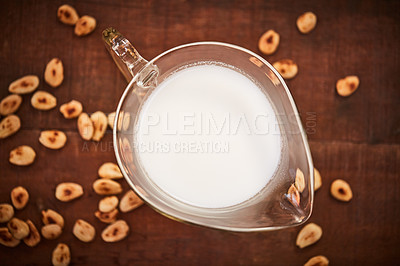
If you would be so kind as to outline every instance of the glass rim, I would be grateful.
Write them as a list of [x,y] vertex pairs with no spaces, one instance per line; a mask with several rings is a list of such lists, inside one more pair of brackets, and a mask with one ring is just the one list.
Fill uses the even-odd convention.
[[136,81],[138,76],[141,72],[136,73],[126,87],[119,101],[115,114],[113,129],[113,146],[117,162],[123,174],[131,189],[148,205],[157,212],[170,219],[187,224],[224,231],[239,232],[257,232],[278,230],[300,225],[306,222],[312,214],[312,210],[314,199],[314,168],[308,141],[299,114],[298,110],[291,93],[284,80],[276,69],[266,60],[257,54],[245,48],[232,44],[222,42],[210,41],[203,41],[201,42],[194,42],[177,46],[170,49],[158,55],[148,62],[143,69],[152,64],[159,59],[175,51],[185,48],[206,45],[230,48],[249,54],[259,60],[273,72],[282,85],[289,100],[291,107],[294,112],[304,146],[307,159],[308,166],[310,170],[310,192],[310,212],[299,223],[295,224],[275,226],[253,227],[239,227],[225,226],[211,225],[191,219],[183,217],[180,215],[171,215],[168,211],[164,210],[146,198],[141,191],[138,190],[126,171],[124,169],[117,142],[118,127],[117,125],[121,111],[122,106],[126,99],[131,88]]

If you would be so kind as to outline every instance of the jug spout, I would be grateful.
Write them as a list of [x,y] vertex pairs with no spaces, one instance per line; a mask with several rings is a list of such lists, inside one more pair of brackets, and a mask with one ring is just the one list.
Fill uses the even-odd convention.
[[102,35],[105,43],[110,53],[118,67],[128,82],[137,74],[142,71],[148,62],[142,57],[128,40],[119,32],[115,28],[109,27],[103,31]]

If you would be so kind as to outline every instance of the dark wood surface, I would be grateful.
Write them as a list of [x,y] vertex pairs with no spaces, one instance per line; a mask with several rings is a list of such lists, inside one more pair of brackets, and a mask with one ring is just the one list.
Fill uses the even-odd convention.
[[[61,1],[2,1],[0,12],[0,98],[6,97],[9,83],[21,76],[32,73],[40,76],[41,82],[39,88],[53,93],[58,99],[57,109],[45,112],[32,109],[29,95],[24,96],[22,105],[17,114],[22,120],[22,129],[13,136],[0,141],[0,202],[10,202],[10,189],[21,184],[29,190],[31,199],[24,210],[15,212],[17,217],[32,219],[37,226],[41,225],[39,209],[44,207],[57,210],[65,217],[66,225],[62,236],[56,240],[44,240],[34,249],[22,244],[15,248],[0,247],[0,265],[48,265],[51,261],[51,253],[58,242],[66,242],[71,248],[73,265],[302,265],[312,256],[322,254],[328,257],[332,265],[397,265],[400,260],[400,62],[400,1],[189,1],[125,1],[66,1],[75,7],[80,15],[94,15],[98,23],[96,30],[88,37],[78,38],[73,33],[73,28],[60,23],[55,16]],[[301,250],[294,245],[299,228],[272,232],[244,234],[223,232],[186,225],[167,219],[146,206],[120,216],[130,224],[132,230],[126,240],[108,245],[101,240],[100,233],[105,226],[93,216],[99,198],[90,186],[97,177],[97,169],[102,162],[115,160],[110,129],[100,143],[84,142],[77,133],[75,120],[65,120],[58,110],[59,105],[72,99],[82,101],[86,112],[103,111],[107,113],[114,110],[126,83],[106,51],[101,39],[101,30],[111,25],[120,30],[135,46],[145,58],[150,59],[169,48],[194,41],[213,40],[231,43],[242,46],[260,54],[257,48],[258,37],[271,27],[281,34],[281,43],[275,55],[264,57],[271,62],[284,58],[291,58],[299,64],[299,75],[288,83],[302,116],[308,135],[315,165],[322,174],[323,186],[316,194],[314,211],[310,219],[323,227],[323,237],[317,244]],[[43,73],[46,63],[53,57],[61,57],[65,68],[65,80],[59,88],[53,89],[43,82]],[[49,150],[38,143],[39,130],[51,128],[64,130],[68,137],[67,145],[60,151]],[[54,198],[55,185],[64,181],[74,181],[83,185],[85,193],[81,199],[68,203],[61,203]],[[34,164],[28,167],[17,167],[8,162],[9,150],[21,144],[31,145],[38,154]],[[329,195],[329,184],[336,178],[346,179],[353,188],[354,198],[350,203],[340,203]],[[71,233],[74,221],[79,218],[92,222],[98,232],[93,243],[81,243]],[[349,74],[359,75],[361,82],[358,91],[348,98],[339,97],[335,91],[335,81]],[[318,17],[318,25],[312,33],[305,35],[299,33],[295,25],[296,17],[305,11],[314,11]],[[124,190],[129,188],[123,181]]]

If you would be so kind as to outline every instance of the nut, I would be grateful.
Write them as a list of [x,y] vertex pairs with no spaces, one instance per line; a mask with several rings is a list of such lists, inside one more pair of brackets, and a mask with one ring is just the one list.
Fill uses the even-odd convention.
[[252,55],[249,59],[249,61],[253,63],[255,65],[260,68],[265,64],[262,62],[257,58],[253,56]]
[[298,67],[296,63],[289,59],[283,59],[273,63],[273,67],[277,70],[284,79],[291,79],[295,77],[298,71]]
[[133,210],[142,205],[143,205],[144,202],[131,190],[127,191],[120,201],[119,207],[122,212],[128,212]]
[[126,156],[125,159],[128,162],[133,163],[134,159],[133,154],[135,153],[133,153],[131,145],[127,137],[123,137],[122,140],[122,142],[120,142],[120,149],[123,150]]
[[64,118],[69,119],[77,117],[82,113],[83,108],[81,103],[75,100],[73,100],[60,106],[60,112],[63,114]]
[[17,132],[20,128],[21,127],[21,123],[19,117],[15,115],[10,115],[6,117],[0,122],[0,139],[2,139],[12,135]]
[[119,117],[118,126],[118,130],[121,130],[121,124],[124,131],[127,131],[129,127],[130,123],[130,113],[126,112],[121,112]]
[[92,138],[95,141],[100,141],[103,137],[107,128],[107,125],[108,123],[106,115],[102,112],[101,111],[97,111],[90,116],[91,121],[92,120],[94,128],[94,132]]
[[41,232],[43,237],[49,240],[52,240],[57,238],[61,235],[62,231],[62,228],[57,224],[46,224],[48,225],[44,225],[41,229]]
[[122,192],[122,188],[120,184],[112,180],[108,179],[97,179],[93,184],[93,188],[96,193],[100,195],[109,195],[118,194]]
[[49,209],[45,210],[42,210],[42,220],[45,225],[50,224],[58,224],[62,229],[64,226],[64,218],[58,213],[53,210]]
[[15,165],[24,166],[30,165],[34,162],[36,155],[35,151],[31,147],[26,145],[21,145],[23,146],[19,146],[11,151],[9,157],[9,162]]
[[300,204],[300,194],[298,190],[294,184],[292,184],[288,190],[286,196],[291,203],[295,206],[299,206]]
[[79,133],[81,137],[85,140],[90,140],[93,136],[94,132],[94,128],[92,120],[89,118],[88,114],[84,113],[81,113],[79,116],[77,123]]
[[327,266],[329,265],[329,261],[325,256],[319,255],[320,256],[315,256],[308,260],[304,265],[305,266]]
[[114,222],[104,229],[101,235],[102,239],[106,242],[115,242],[119,241],[123,239],[127,236],[129,231],[129,227],[127,223],[123,220],[119,220],[115,222]]
[[4,223],[9,221],[14,215],[14,211],[13,207],[9,204],[5,203],[1,204],[0,205],[0,223]]
[[99,201],[99,203],[98,207],[100,211],[101,212],[106,213],[110,212],[115,209],[118,205],[119,200],[118,199],[116,196],[108,196],[110,197],[106,197]]
[[8,222],[7,226],[10,232],[13,236],[15,238],[20,240],[28,236],[30,231],[29,230],[29,226],[23,221],[19,219],[14,217]]
[[1,244],[8,247],[13,247],[17,246],[20,242],[21,241],[13,237],[11,233],[9,232],[8,228],[4,227],[3,227],[1,228],[0,229],[0,244]]
[[65,24],[70,25],[75,25],[79,18],[79,17],[76,10],[71,6],[66,4],[65,4],[61,6],[60,6],[57,11],[57,16],[60,21]]
[[79,197],[83,195],[83,189],[81,185],[75,183],[69,182],[65,182],[67,183],[60,183],[56,188],[55,197],[59,200],[63,202],[68,202]]
[[86,15],[79,18],[79,19],[76,23],[74,33],[78,36],[83,36],[87,35],[92,32],[95,29],[96,25],[96,19],[90,16]]
[[27,94],[32,92],[38,87],[39,83],[39,78],[35,75],[28,75],[23,77],[22,77],[14,81],[10,84],[8,89],[10,93],[21,94]]
[[354,93],[357,89],[359,85],[360,82],[358,77],[356,76],[346,76],[345,78],[337,80],[336,87],[337,93],[341,96],[345,96],[343,97],[349,96]]
[[40,235],[36,227],[31,220],[28,219],[26,222],[29,228],[29,232],[28,236],[23,239],[24,243],[29,246],[32,247],[36,246],[40,241],[41,239]]
[[315,168],[314,169],[314,191],[318,190],[322,185],[322,179],[319,171]]
[[296,22],[297,27],[301,33],[306,34],[312,31],[315,27],[317,23],[317,17],[314,13],[310,12],[306,12],[301,15],[298,18]]
[[29,194],[27,190],[23,187],[21,186],[19,186],[12,189],[11,194],[11,200],[14,206],[17,210],[23,209],[26,205],[28,202],[29,198]]
[[11,94],[3,99],[0,103],[0,115],[1,115],[5,116],[16,112],[19,108],[22,102],[22,97],[19,95],[15,94]]
[[299,192],[302,193],[304,191],[305,187],[305,180],[303,172],[298,168],[297,167],[295,181],[295,185]]
[[53,250],[52,257],[52,264],[55,266],[65,266],[69,265],[71,259],[71,255],[69,247],[65,244],[63,243],[59,243],[55,249]]
[[44,74],[44,78],[47,84],[54,88],[59,86],[62,82],[64,78],[64,71],[62,61],[58,58],[52,58],[54,59],[50,60],[46,66]]
[[95,212],[95,216],[102,222],[107,223],[112,223],[116,221],[118,213],[118,211],[119,210],[115,209],[111,211],[106,213],[98,211]]
[[116,113],[114,112],[110,113],[109,113],[107,118],[108,120],[108,124],[112,130],[113,128],[114,122]]
[[313,244],[319,240],[321,238],[322,234],[322,228],[316,224],[314,223],[310,223],[308,224],[302,228],[298,234],[296,241],[296,245],[302,248],[306,247]]
[[81,219],[78,219],[75,223],[75,224],[73,228],[73,234],[80,240],[84,242],[89,242],[93,240],[95,236],[95,229],[92,225],[85,221]]
[[276,32],[273,30],[269,30],[263,34],[260,38],[258,43],[258,47],[261,52],[265,54],[270,55],[274,53],[278,47],[279,45],[280,39],[280,35]]
[[61,149],[65,144],[67,140],[66,134],[61,131],[55,130],[48,130],[46,131],[42,131],[39,138],[39,142],[46,147],[50,149]]
[[31,104],[35,109],[42,110],[49,110],[53,108],[57,105],[57,101],[55,97],[51,94],[47,92],[43,91],[38,91],[32,96],[31,100]]
[[102,164],[98,170],[98,174],[101,178],[110,179],[118,179],[123,177],[122,173],[121,173],[120,169],[117,164],[109,162]]
[[345,181],[341,179],[336,179],[336,180],[332,182],[330,192],[331,190],[331,195],[338,200],[342,201],[347,202],[351,200],[353,195],[352,192],[350,185]]

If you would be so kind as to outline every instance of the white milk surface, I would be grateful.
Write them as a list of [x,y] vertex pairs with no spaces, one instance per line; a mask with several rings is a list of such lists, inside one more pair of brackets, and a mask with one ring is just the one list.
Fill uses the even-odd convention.
[[266,186],[273,175],[280,161],[281,151],[281,138],[278,123],[273,109],[268,99],[257,86],[246,76],[230,68],[211,64],[192,66],[174,73],[159,85],[143,104],[136,123],[135,150],[142,168],[153,182],[162,190],[178,200],[194,206],[209,208],[221,208],[235,205],[250,199]]

